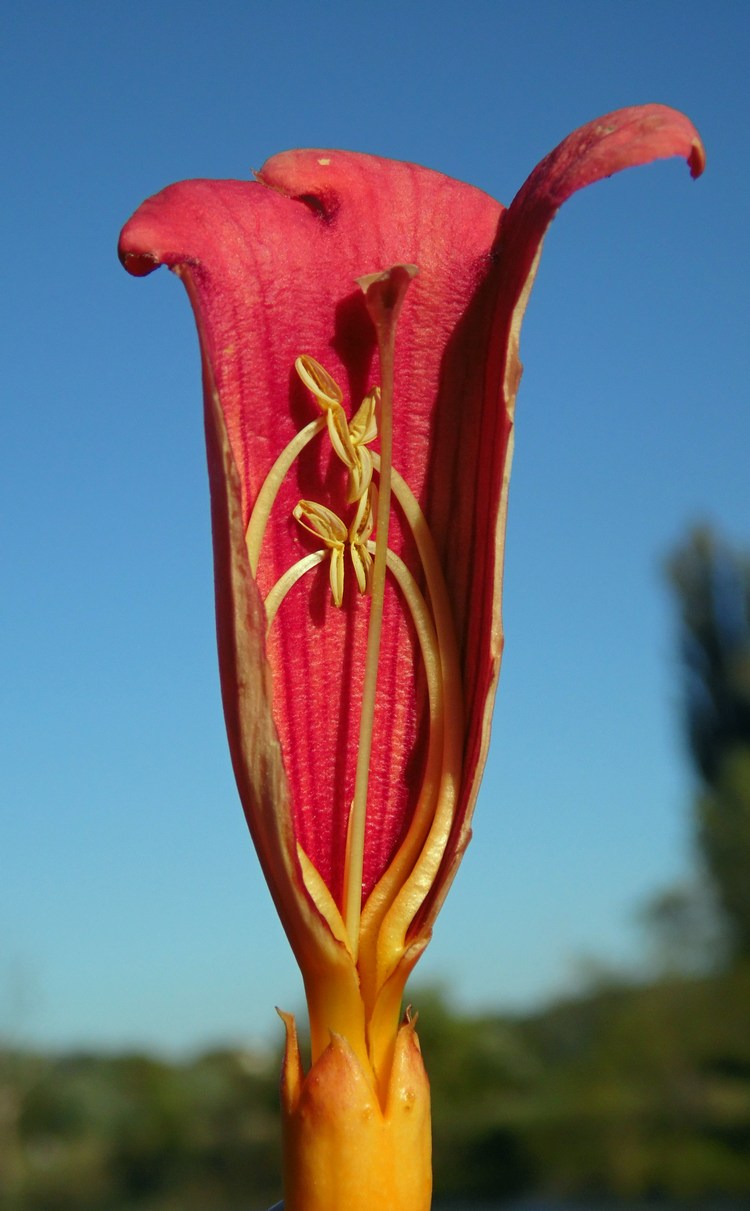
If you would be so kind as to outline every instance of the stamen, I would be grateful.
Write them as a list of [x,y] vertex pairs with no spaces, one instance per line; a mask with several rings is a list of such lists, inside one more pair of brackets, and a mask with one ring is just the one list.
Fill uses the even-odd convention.
[[351,558],[360,593],[365,594],[371,587],[371,575],[373,563],[369,540],[373,530],[377,508],[377,489],[371,484],[368,492],[360,498],[359,504],[348,534]]
[[349,422],[349,431],[351,439],[355,446],[362,446],[370,443],[377,437],[377,425],[376,416],[380,403],[381,391],[377,385],[365,397],[360,406]]
[[293,511],[294,518],[311,534],[322,539],[330,551],[330,581],[334,605],[341,606],[343,599],[344,575],[344,545],[348,537],[347,528],[338,516],[325,506],[308,500],[301,500]]
[[349,471],[349,488],[347,498],[349,503],[357,502],[368,489],[372,476],[372,456],[365,446],[377,437],[376,409],[380,398],[379,388],[374,388],[365,398],[352,419],[348,421],[342,406],[343,394],[337,383],[321,364],[308,355],[302,355],[295,360],[295,367],[302,382],[315,396],[326,417],[326,421],[333,450]]
[[[333,450],[349,471],[349,488],[347,500],[351,503],[359,499],[367,491],[372,477],[372,454],[366,447],[365,440],[373,441],[377,434],[374,410],[375,392],[366,398],[352,422],[347,421],[343,408],[339,406],[332,407],[327,412],[328,430]],[[368,406],[365,414],[360,416],[363,406]]]
[[307,891],[321,915],[326,921],[334,937],[349,950],[348,938],[344,924],[334,898],[325,882],[315,866],[301,845],[297,841],[297,854],[304,883]]
[[343,407],[338,406],[328,409],[327,418],[329,435],[333,449],[340,460],[349,468],[352,464],[355,457],[347,420]]
[[308,355],[300,355],[295,361],[295,368],[301,380],[316,397],[324,410],[340,405],[343,401],[343,393],[334,379],[317,360]]

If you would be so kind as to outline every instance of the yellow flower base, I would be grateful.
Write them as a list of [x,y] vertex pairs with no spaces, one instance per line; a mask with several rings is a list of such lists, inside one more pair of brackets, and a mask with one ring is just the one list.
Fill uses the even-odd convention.
[[345,1038],[334,1034],[329,1045],[305,1076],[302,1069],[294,1019],[283,1013],[287,1036],[281,1088],[282,1096],[285,1211],[429,1211],[431,1199],[431,1142],[429,1085],[413,1023],[408,1021],[399,1029],[384,1106],[378,1098],[373,1074],[365,1070]]

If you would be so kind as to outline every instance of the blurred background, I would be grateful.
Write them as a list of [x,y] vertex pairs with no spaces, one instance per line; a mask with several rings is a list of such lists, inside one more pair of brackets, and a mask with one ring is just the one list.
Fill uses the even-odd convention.
[[750,1198],[750,413],[748,409],[748,155],[750,12],[744,0],[599,3],[555,0],[364,4],[6,1],[1,11],[3,223],[0,666],[0,1208],[251,1211],[279,1197],[276,1089],[280,1028],[272,1007],[301,1008],[301,983],[259,872],[233,786],[221,715],[214,645],[211,558],[197,343],[186,297],[169,273],[133,281],[116,262],[117,232],[142,199],[176,179],[247,176],[274,152],[297,146],[344,147],[418,162],[474,184],[508,203],[538,160],[576,126],[619,106],[659,100],[685,111],[702,131],[709,165],[697,184],[678,160],[631,171],[575,196],[552,225],[525,323],[506,564],[506,652],[489,760],[469,851],[411,991],[434,1088],[437,1194],[475,1204],[535,1193],[546,1209],[582,1195],[697,1203]]

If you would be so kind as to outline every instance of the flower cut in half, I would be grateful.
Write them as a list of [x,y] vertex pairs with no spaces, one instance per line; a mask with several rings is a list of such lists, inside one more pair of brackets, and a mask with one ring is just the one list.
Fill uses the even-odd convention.
[[239,793],[272,895],[303,975],[310,1014],[313,1063],[342,1038],[384,1109],[388,1104],[405,980],[429,940],[434,919],[470,837],[470,820],[487,748],[502,646],[501,576],[514,406],[520,377],[519,330],[547,228],[560,205],[578,189],[624,168],[679,154],[697,177],[705,162],[699,137],[686,117],[661,105],[619,110],[575,131],[537,166],[507,210],[477,189],[414,165],[340,151],[296,150],[272,157],[251,182],[196,180],[174,185],[144,203],[122,231],[119,256],[135,276],[165,264],[183,280],[194,308],[202,353],[213,528],[218,638],[224,710]]

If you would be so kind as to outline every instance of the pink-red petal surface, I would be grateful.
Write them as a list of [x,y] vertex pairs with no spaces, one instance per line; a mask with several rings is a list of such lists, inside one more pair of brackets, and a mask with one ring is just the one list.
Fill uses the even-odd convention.
[[[245,521],[272,460],[317,410],[292,369],[299,353],[315,356],[343,386],[350,414],[378,377],[374,332],[355,278],[397,262],[412,260],[421,268],[401,315],[397,344],[394,461],[418,497],[424,496],[430,464],[434,408],[444,351],[485,271],[501,208],[482,193],[422,169],[347,153],[293,152],[272,159],[259,174],[262,183],[196,182],[173,186],[145,204],[125,230],[121,247],[126,265],[140,272],[160,262],[178,269],[188,283],[198,315],[204,354],[213,370],[243,488]],[[342,612],[331,607],[326,568],[297,585],[282,607],[268,640],[274,687],[274,709],[291,788],[296,832],[306,851],[338,897],[343,873],[346,816],[352,795],[368,607],[350,579]],[[419,781],[417,659],[411,630],[394,589],[389,587],[376,716],[375,760],[371,776],[364,881],[367,892],[384,868],[402,832]],[[345,499],[343,475],[320,438],[287,477],[269,526],[258,573],[263,594],[313,544],[291,518],[298,499],[316,499],[339,512]],[[398,525],[392,526],[391,545],[400,548]]]

